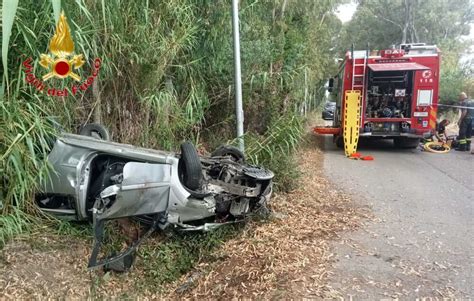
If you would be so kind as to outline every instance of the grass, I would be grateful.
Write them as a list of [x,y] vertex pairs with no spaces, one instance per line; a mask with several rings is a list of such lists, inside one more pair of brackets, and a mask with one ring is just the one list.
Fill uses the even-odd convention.
[[15,210],[7,215],[0,215],[0,250],[4,246],[7,241],[14,237],[18,235],[26,232],[31,229],[31,225],[29,217],[23,211],[19,210]]
[[144,270],[144,281],[137,284],[142,289],[155,289],[161,285],[172,282],[178,279],[184,274],[190,271],[196,264],[202,260],[209,262],[215,260],[211,256],[213,252],[227,240],[238,235],[242,227],[241,225],[228,225],[206,233],[184,233],[174,232],[172,236],[167,237],[155,244],[152,240],[140,249],[140,256],[141,260],[139,264],[136,268]]
[[35,103],[30,103],[24,100],[16,100],[12,99],[8,101],[0,100],[0,197],[1,206],[0,211],[0,245],[5,243],[8,239],[26,231],[37,219],[33,218],[35,210],[31,203],[32,191],[36,189],[40,182],[47,179],[49,170],[46,159],[49,148],[48,138],[54,137],[55,131],[43,108]]
[[91,239],[93,234],[91,224],[87,222],[78,223],[76,222],[72,222],[57,220],[54,226],[54,233],[58,235],[71,237],[74,238],[79,238],[83,239],[84,238]]
[[[301,143],[304,132],[304,118],[296,116],[283,116],[273,122],[268,129],[263,135],[255,135],[249,134],[245,135],[244,139],[246,146],[245,150],[248,161],[253,164],[263,166],[271,170],[275,173],[274,183],[274,187],[277,191],[286,192],[291,191],[296,183],[299,176],[298,167],[293,155]],[[236,139],[230,143],[236,143]]]

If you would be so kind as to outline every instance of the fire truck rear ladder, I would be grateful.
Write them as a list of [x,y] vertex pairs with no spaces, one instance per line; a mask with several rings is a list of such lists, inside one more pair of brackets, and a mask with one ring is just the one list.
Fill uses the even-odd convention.
[[[364,96],[365,90],[366,73],[368,56],[369,56],[369,49],[368,45],[363,57],[363,64],[357,64],[356,61],[357,58],[354,55],[354,47],[353,43],[351,48],[352,70],[352,81],[351,90],[360,89],[361,91],[361,95]],[[357,67],[362,67],[362,73],[356,73]],[[362,80],[362,84],[356,84],[356,79],[360,79],[361,78]],[[360,80],[357,81],[360,82]]]

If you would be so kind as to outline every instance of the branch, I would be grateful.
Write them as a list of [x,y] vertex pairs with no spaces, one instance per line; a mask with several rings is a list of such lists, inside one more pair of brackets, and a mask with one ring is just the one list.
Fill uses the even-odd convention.
[[380,12],[375,12],[372,8],[371,10],[370,6],[365,6],[369,11],[371,13],[375,16],[373,17],[379,18],[379,17],[384,20],[397,26],[398,27],[403,31],[403,27],[401,25],[385,16]]
[[285,12],[287,4],[287,0],[284,0],[282,6],[281,15],[281,19],[285,18],[284,17]]

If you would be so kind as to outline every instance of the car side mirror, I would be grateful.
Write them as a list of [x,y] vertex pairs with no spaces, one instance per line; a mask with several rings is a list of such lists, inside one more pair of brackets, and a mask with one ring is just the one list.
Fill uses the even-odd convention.
[[334,78],[330,78],[328,81],[328,89],[327,87],[328,92],[332,92],[334,87]]

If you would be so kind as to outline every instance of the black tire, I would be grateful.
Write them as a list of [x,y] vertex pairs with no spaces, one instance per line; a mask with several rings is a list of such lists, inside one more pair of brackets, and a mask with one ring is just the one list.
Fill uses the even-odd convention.
[[229,145],[223,145],[219,147],[213,152],[212,151],[211,157],[216,157],[231,156],[233,161],[240,163],[245,163],[245,156],[243,152],[239,149],[236,147]]
[[102,140],[106,140],[106,141],[110,140],[110,135],[107,129],[103,126],[99,124],[95,123],[92,123],[82,126],[78,134],[91,137],[96,138]]
[[343,149],[344,149],[344,140],[343,136],[340,135],[335,137],[335,143],[338,148]]
[[202,183],[202,177],[203,179],[201,162],[196,149],[191,142],[185,142],[181,144],[181,156],[180,163],[180,177],[182,182],[188,189],[195,190],[200,190]]
[[398,138],[394,138],[394,145],[396,148],[409,149],[413,149],[419,146],[420,140],[419,138],[412,138],[400,137],[396,137]]

